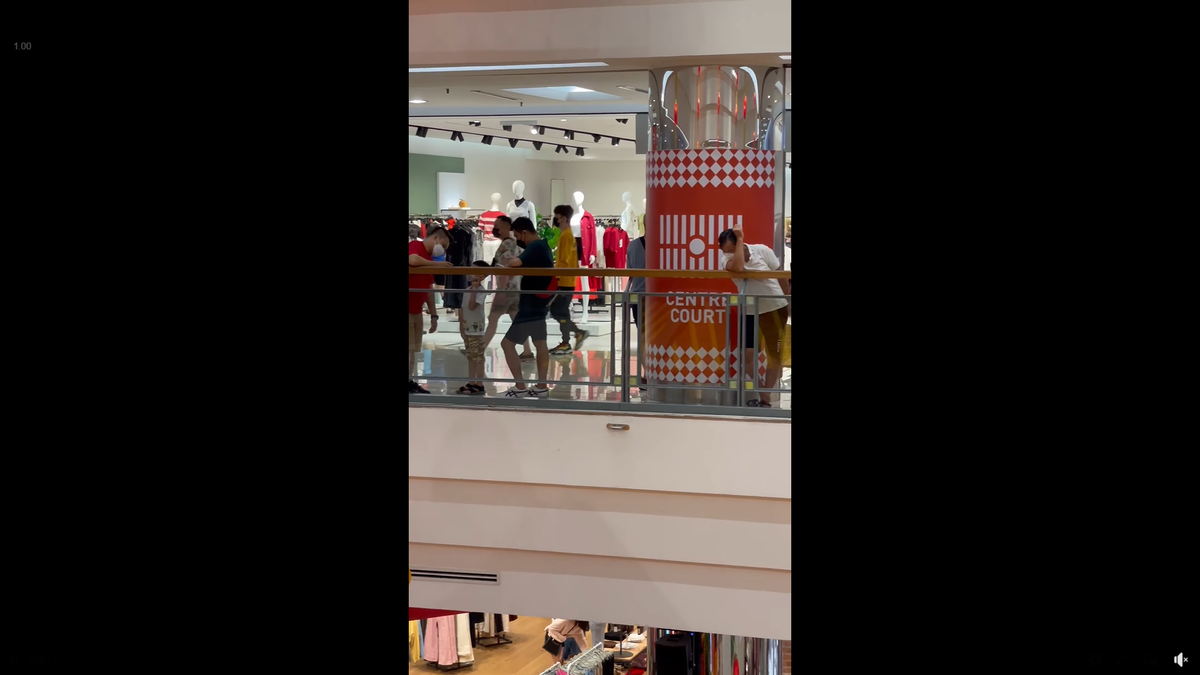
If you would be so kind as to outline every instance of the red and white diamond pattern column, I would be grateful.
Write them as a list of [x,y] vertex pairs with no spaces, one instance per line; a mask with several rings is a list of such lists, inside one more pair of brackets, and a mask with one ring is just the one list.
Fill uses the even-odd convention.
[[[772,244],[774,221],[775,152],[750,149],[652,150],[647,155],[646,261],[648,269],[694,270],[720,270],[718,239],[721,232],[740,224],[748,243]],[[648,292],[672,294],[668,297],[648,297],[643,300],[646,311],[646,377],[657,382],[708,385],[737,380],[737,359],[725,364],[727,331],[731,358],[737,353],[737,323],[726,324],[726,303],[737,288],[730,280],[650,278],[647,285]],[[718,299],[687,295],[703,292],[723,294]],[[731,316],[736,323],[739,315],[735,306]],[[760,359],[760,374],[766,363]]]

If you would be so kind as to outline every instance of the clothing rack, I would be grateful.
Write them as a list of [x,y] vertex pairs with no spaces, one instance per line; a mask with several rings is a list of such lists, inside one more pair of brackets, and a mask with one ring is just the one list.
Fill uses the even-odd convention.
[[[475,643],[483,647],[493,647],[505,644],[513,644],[512,640],[504,636],[507,631],[497,631],[492,633],[490,639],[495,640],[489,644],[482,641],[490,638],[475,637]],[[496,619],[502,618],[499,613],[493,613],[493,624],[497,623]],[[473,623],[472,628],[474,633],[475,628]]]
[[[613,658],[613,652],[605,651],[603,639],[589,649],[574,657],[564,670],[569,675],[578,675],[591,669],[599,667],[602,662]],[[561,669],[561,664],[556,663],[539,675],[556,675],[557,671]]]
[[590,649],[578,655],[568,664],[566,669],[567,675],[578,675],[585,672],[598,669],[604,661],[614,658],[614,653],[607,651],[604,647],[604,642],[600,641]]

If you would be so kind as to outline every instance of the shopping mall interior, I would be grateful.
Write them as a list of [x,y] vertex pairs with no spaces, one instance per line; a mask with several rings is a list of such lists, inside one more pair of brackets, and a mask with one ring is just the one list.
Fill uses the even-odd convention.
[[[639,125],[645,126],[650,75],[647,71],[593,67],[581,72],[574,69],[530,74],[519,71],[410,73],[408,240],[420,240],[428,229],[444,225],[469,234],[481,232],[477,242],[464,234],[463,258],[493,262],[500,242],[492,226],[497,215],[528,214],[541,230],[550,230],[553,207],[564,203],[576,210],[571,226],[580,247],[580,266],[612,270],[627,269],[630,242],[644,235],[648,201],[645,139],[638,143]],[[619,401],[623,350],[629,350],[630,402],[649,399],[640,330],[621,308],[632,279],[623,276],[581,277],[570,308],[571,318],[587,335],[569,334],[571,349],[552,355],[549,378],[559,383],[549,388],[549,399]],[[468,285],[464,277],[435,277],[440,325],[434,333],[427,316],[424,341],[413,375],[430,394],[466,393],[468,362],[458,314],[466,297],[450,290]],[[530,348],[523,349],[522,373],[514,374],[499,348],[511,319],[501,313],[485,345],[484,374],[494,380],[533,378],[537,367]],[[777,181],[779,240],[772,243],[785,270],[791,267],[791,152],[780,152],[785,180]],[[704,77],[724,78],[749,106],[754,89],[752,68],[719,68]],[[770,400],[775,408],[790,409],[791,366],[785,363]],[[784,105],[790,108],[790,68],[774,54]],[[484,382],[485,396],[502,396],[509,383]],[[557,322],[546,317],[551,344],[559,342]],[[733,139],[734,149],[754,142],[751,137]],[[493,290],[499,282],[495,276],[484,284]]]
[[[774,0],[563,2],[519,0],[500,9],[473,0],[410,3],[408,213],[410,277],[422,276],[424,261],[446,263],[432,273],[433,314],[423,286],[410,293],[409,492],[409,673],[466,669],[487,675],[743,675],[783,675],[790,672],[791,608],[791,202],[791,4]],[[544,241],[557,256],[569,230],[578,255],[557,311],[545,317],[547,359],[506,354],[500,344],[522,322],[495,306],[511,275],[498,270],[504,217],[533,223],[525,248]],[[731,267],[720,234],[736,229],[747,265]],[[557,625],[587,624],[570,642],[554,640]],[[554,226],[553,211],[569,205],[571,216]],[[742,455],[746,442],[757,445],[754,463]],[[757,27],[744,33],[726,28],[745,23]]]

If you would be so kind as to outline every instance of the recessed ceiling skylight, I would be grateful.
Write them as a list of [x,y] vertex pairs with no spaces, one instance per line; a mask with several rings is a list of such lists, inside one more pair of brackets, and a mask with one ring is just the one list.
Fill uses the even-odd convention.
[[550,99],[560,101],[568,101],[572,102],[621,100],[621,97],[576,86],[562,86],[558,87],[546,87],[505,89],[505,91],[522,95]]

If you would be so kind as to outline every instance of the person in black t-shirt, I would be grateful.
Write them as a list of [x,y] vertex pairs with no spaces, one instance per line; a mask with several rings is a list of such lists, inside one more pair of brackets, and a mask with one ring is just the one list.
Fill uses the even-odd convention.
[[[547,345],[546,319],[549,297],[539,297],[534,293],[522,293],[513,322],[501,343],[507,364],[516,379],[521,375],[520,360],[516,347],[530,338],[535,346],[538,383],[533,389],[527,389],[524,382],[519,381],[505,393],[507,397],[545,397],[549,392],[546,382],[549,360]],[[502,262],[506,267],[537,268],[554,268],[554,259],[548,244],[539,237],[530,218],[520,217],[513,222],[512,229],[514,236],[525,248],[521,255]],[[547,291],[555,277],[523,275],[520,284],[521,291]]]

